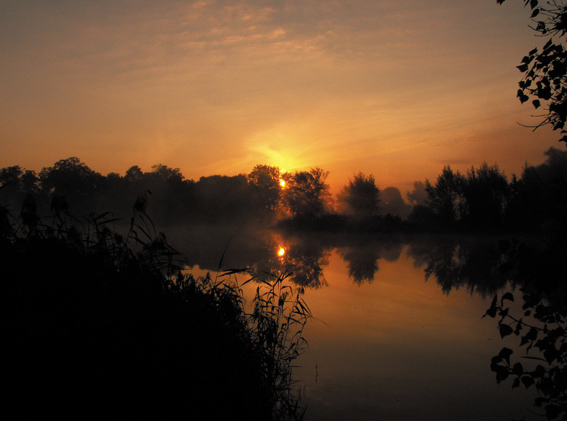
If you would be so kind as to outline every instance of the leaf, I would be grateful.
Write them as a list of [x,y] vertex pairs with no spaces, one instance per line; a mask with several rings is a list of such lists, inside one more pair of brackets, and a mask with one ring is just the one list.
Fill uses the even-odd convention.
[[488,315],[489,317],[493,318],[496,316],[497,310],[496,303],[497,305],[497,296],[495,295],[493,299],[490,307],[482,317],[483,318],[487,316]]
[[533,377],[536,378],[541,378],[545,375],[546,371],[544,367],[541,365],[537,365],[535,369],[532,374]]
[[515,66],[523,73],[525,73],[528,69],[528,65],[526,64],[522,64],[518,66]]
[[502,381],[506,380],[508,378],[509,374],[509,373],[505,367],[501,367],[496,373],[496,379],[498,384]]
[[521,376],[521,380],[524,385],[526,389],[533,385],[535,382],[531,377],[527,376],[523,376],[522,378]]
[[499,357],[506,360],[509,365],[510,363],[510,357],[513,353],[514,352],[510,349],[505,347],[503,348],[502,348],[498,355],[498,357]]
[[537,100],[533,100],[532,103],[534,107],[535,109],[536,107],[536,109],[540,107],[541,105],[540,101],[536,99]]
[[514,297],[512,293],[510,292],[508,292],[502,296],[501,301],[501,305],[503,306],[504,299],[505,300],[511,300],[509,301],[514,302]]
[[531,15],[531,18],[535,18],[539,13],[540,11],[541,10],[537,8],[535,9],[534,9]]
[[499,327],[499,331],[502,339],[503,338],[513,333],[513,328],[510,326],[505,324],[501,324]]
[[517,93],[517,97],[520,99],[521,103],[522,103],[526,102],[529,98],[529,97],[525,95],[523,90],[521,89],[519,89]]
[[519,98],[522,104],[530,99],[528,98],[530,97],[523,95],[525,96],[520,96],[520,98]]

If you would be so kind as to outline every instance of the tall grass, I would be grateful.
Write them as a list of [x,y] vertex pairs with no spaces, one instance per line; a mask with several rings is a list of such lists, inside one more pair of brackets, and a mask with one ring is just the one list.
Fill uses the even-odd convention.
[[303,418],[304,412],[300,406],[299,395],[294,394],[293,364],[296,359],[304,350],[308,344],[302,333],[307,322],[313,316],[301,296],[301,289],[295,290],[285,281],[293,274],[285,273],[271,274],[271,280],[263,280],[261,285],[257,287],[253,303],[253,311],[249,317],[249,321],[252,337],[261,359],[261,364],[264,375],[265,387],[269,390],[272,400],[270,404],[274,412],[274,419],[285,419],[290,416],[299,419]]
[[9,363],[3,380],[12,388],[7,401],[27,413],[57,411],[76,416],[86,412],[107,415],[111,406],[131,415],[154,412],[175,417],[204,413],[208,419],[228,419],[238,414],[250,420],[302,419],[304,413],[294,389],[292,374],[294,361],[307,344],[302,335],[305,324],[311,315],[300,294],[285,282],[290,274],[273,274],[259,285],[250,307],[245,302],[242,289],[233,277],[239,270],[228,271],[216,277],[196,278],[184,271],[184,259],[156,229],[146,212],[147,195],[141,195],[137,201],[125,235],[119,234],[112,226],[119,221],[108,213],[77,219],[68,214],[64,200],[54,201],[51,215],[42,218],[37,215],[31,198],[18,216],[0,205],[0,285],[4,317],[4,359]]

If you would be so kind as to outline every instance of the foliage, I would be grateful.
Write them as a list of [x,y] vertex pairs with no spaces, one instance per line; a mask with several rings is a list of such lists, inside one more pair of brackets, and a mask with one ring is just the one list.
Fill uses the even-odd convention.
[[[47,411],[64,411],[77,415],[86,411],[103,416],[112,408],[114,414],[177,417],[181,414],[226,419],[238,414],[246,414],[247,419],[299,419],[303,412],[291,389],[291,362],[302,351],[301,331],[309,315],[301,299],[291,302],[291,290],[276,282],[271,296],[260,295],[253,315],[246,313],[241,290],[226,277],[220,282],[207,277],[197,279],[182,272],[183,259],[168,243],[164,234],[158,233],[146,212],[148,195],[141,195],[136,202],[127,233],[124,237],[110,228],[117,221],[108,213],[83,219],[74,217],[60,208],[45,224],[45,218],[14,216],[5,206],[0,206],[0,256],[3,320],[4,358],[11,363],[3,373],[4,381],[11,386],[7,401],[22,413],[33,415]],[[268,349],[265,339],[275,330],[279,333]],[[272,306],[275,301],[281,311],[277,314]],[[33,205],[28,203],[28,213],[33,214]]]
[[510,195],[509,185],[507,179],[499,170],[497,165],[490,166],[485,162],[477,170],[473,167],[468,171],[467,176],[462,185],[463,205],[461,210],[463,222],[474,228],[494,230],[502,226],[504,219],[504,215]]
[[266,165],[256,165],[248,176],[248,181],[253,187],[255,193],[259,201],[266,209],[275,210],[279,204],[280,198],[280,171],[278,167]]
[[88,205],[88,202],[100,186],[102,182],[103,176],[92,170],[85,164],[75,157],[73,157],[57,161],[52,168],[45,168],[39,173],[39,177],[42,189],[45,194],[51,196],[55,195],[64,196],[79,209],[74,210],[76,213],[83,212]]
[[[544,6],[539,0],[524,0],[525,5],[531,7],[531,18],[535,25],[532,29],[541,37],[549,37],[549,39],[541,49],[534,48],[524,57],[518,68],[525,75],[519,83],[519,88],[517,95],[520,101],[524,103],[532,99],[532,104],[536,110],[542,106],[542,101],[548,104],[547,111],[543,119],[535,128],[550,124],[554,130],[560,130],[562,137],[558,140],[567,142],[567,132],[564,128],[567,117],[567,51],[564,46],[567,29],[567,5],[561,0],[555,0],[547,1]],[[497,4],[501,4],[506,0],[497,0]]]
[[442,173],[438,176],[435,186],[426,179],[426,190],[428,197],[427,202],[427,206],[444,221],[448,223],[453,223],[460,218],[460,212],[462,204],[462,189],[465,179],[458,171],[454,173],[450,166],[444,166]]
[[508,224],[512,226],[521,226],[523,230],[539,234],[551,232],[552,235],[561,235],[561,227],[565,228],[564,216],[567,211],[567,151],[561,151],[555,148],[551,148],[545,152],[546,162],[537,166],[525,166],[521,178],[512,182],[511,187],[511,196],[506,213]]
[[[372,175],[356,174],[338,196],[339,212],[333,210],[328,186],[325,182],[328,173],[319,168],[281,175],[277,167],[257,164],[249,175],[224,176],[218,175],[202,177],[197,181],[185,179],[178,168],[170,168],[161,164],[153,166],[151,172],[144,172],[137,166],[130,167],[123,176],[113,173],[104,176],[92,170],[77,158],[64,159],[41,171],[40,176],[17,166],[0,169],[0,200],[15,215],[22,209],[22,217],[51,215],[61,217],[68,213],[85,217],[91,212],[98,214],[108,212],[123,218],[131,213],[131,204],[142,191],[152,196],[147,209],[158,225],[228,225],[237,224],[241,227],[267,227],[276,225],[295,230],[338,232],[400,232],[409,230],[447,232],[500,232],[507,231],[537,232],[557,219],[567,204],[567,153],[551,147],[545,154],[546,163],[536,166],[526,166],[520,178],[514,176],[510,183],[497,166],[485,163],[462,174],[446,166],[434,182],[414,182],[414,192],[407,192],[413,206],[406,204],[397,188],[389,187],[380,191]],[[32,201],[35,214],[29,212]],[[285,186],[280,185],[280,181],[287,181]],[[408,223],[400,221],[407,216]]]
[[537,407],[544,407],[547,419],[567,419],[567,294],[565,282],[567,241],[565,235],[565,222],[563,225],[556,225],[554,231],[560,233],[543,233],[540,238],[529,240],[501,240],[500,245],[502,257],[499,269],[501,274],[509,279],[513,287],[517,287],[522,295],[522,306],[513,306],[516,297],[509,291],[499,297],[495,295],[485,316],[498,319],[498,329],[501,337],[515,336],[519,338],[519,347],[524,349],[524,363],[512,361],[513,350],[504,347],[492,360],[491,368],[496,374],[498,384],[511,376],[513,380],[512,388],[523,384],[527,389],[534,384],[540,396],[534,401]]
[[373,175],[367,176],[361,172],[355,174],[353,179],[349,179],[349,184],[344,187],[338,198],[339,203],[345,207],[346,213],[358,217],[366,218],[378,214],[380,199],[380,193],[379,189],[376,185],[375,180]]
[[320,216],[325,212],[330,195],[329,190],[329,186],[325,183],[328,173],[319,168],[312,168],[309,172],[303,171],[292,173],[286,173],[281,176],[286,184],[282,196],[282,203],[294,217],[305,218],[312,218]]
[[308,344],[302,334],[306,323],[312,316],[307,304],[301,297],[302,289],[295,290],[285,282],[292,274],[281,272],[276,275],[270,275],[272,279],[262,281],[256,290],[252,314],[250,315],[252,339],[257,349],[264,379],[264,383],[272,400],[268,403],[273,410],[272,419],[288,419],[290,415],[294,418],[302,418],[304,413],[299,406],[299,398],[293,394],[294,382],[292,376],[293,362],[303,351]]
[[[508,292],[499,297],[495,296],[485,315],[493,318],[498,317],[498,330],[502,338],[512,334],[520,338],[520,347],[525,347],[525,354],[524,358],[535,362],[536,367],[529,367],[519,362],[514,363],[511,359],[514,351],[506,347],[502,348],[498,355],[492,358],[491,368],[496,374],[496,379],[498,383],[513,377],[512,387],[519,387],[522,383],[526,389],[534,385],[540,395],[534,402],[535,406],[544,408],[547,419],[551,420],[559,417],[563,420],[567,419],[567,322],[564,309],[556,309],[546,300],[540,298],[536,299],[528,293],[524,295],[523,313],[519,318],[511,314],[507,301],[514,302],[514,297],[512,293]],[[537,354],[528,355],[533,348]]]

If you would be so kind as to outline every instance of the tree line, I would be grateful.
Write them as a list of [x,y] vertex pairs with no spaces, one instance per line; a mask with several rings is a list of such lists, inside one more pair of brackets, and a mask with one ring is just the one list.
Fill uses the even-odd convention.
[[428,180],[415,190],[423,189],[426,194],[425,201],[420,204],[415,202],[409,220],[419,226],[428,226],[437,229],[473,231],[524,231],[537,232],[549,225],[562,225],[567,203],[567,151],[561,151],[555,148],[551,148],[544,153],[546,160],[542,165],[532,166],[526,164],[520,177],[513,175],[510,181],[497,165],[489,165],[484,163],[478,168],[473,167],[464,174],[453,170],[448,166],[444,167],[434,184]]
[[386,231],[400,229],[411,229],[435,231],[467,231],[536,230],[558,218],[567,201],[567,152],[552,148],[545,152],[546,162],[537,166],[525,165],[520,177],[513,175],[511,180],[495,165],[482,164],[477,168],[473,167],[464,174],[445,166],[435,181],[415,181],[413,190],[407,192],[405,201],[397,187],[379,188],[373,175],[357,172],[333,199],[326,180],[329,173],[317,167],[308,171],[282,172],[276,166],[256,165],[250,173],[233,176],[214,175],[201,178],[197,181],[185,178],[179,169],[157,164],[148,172],[144,172],[137,166],[132,166],[124,174],[110,173],[105,176],[91,169],[79,159],[74,157],[61,160],[37,173],[15,166],[0,169],[0,201],[7,211],[24,219],[61,215],[85,216],[91,213],[99,214],[109,212],[119,218],[131,216],[133,203],[143,203],[156,222],[165,225],[182,224],[259,223],[273,224],[279,220],[282,225],[335,230]]

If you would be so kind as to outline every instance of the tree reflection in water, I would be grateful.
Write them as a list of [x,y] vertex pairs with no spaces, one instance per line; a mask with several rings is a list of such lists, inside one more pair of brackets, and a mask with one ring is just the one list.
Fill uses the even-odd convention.
[[[227,252],[226,260],[233,267],[246,267],[253,277],[260,281],[276,271],[292,273],[290,280],[302,289],[326,287],[327,283],[324,273],[332,251],[336,250],[347,266],[349,278],[356,284],[375,282],[379,274],[380,260],[397,261],[403,251],[414,260],[414,266],[423,268],[425,280],[435,281],[446,295],[457,289],[465,289],[468,293],[488,297],[497,295],[486,315],[497,319],[501,337],[518,337],[517,346],[504,347],[487,365],[495,372],[497,383],[512,382],[512,387],[523,387],[537,390],[536,409],[549,419],[561,417],[567,420],[567,301],[564,275],[567,271],[567,260],[564,253],[565,247],[536,246],[474,237],[450,237],[414,238],[410,241],[392,238],[382,238],[378,241],[370,241],[366,238],[333,236],[314,238],[309,236],[273,234],[245,237],[246,244],[239,244],[237,238],[233,239]],[[212,244],[208,247],[215,250],[223,248],[221,243]],[[203,268],[209,263],[204,260],[194,262]],[[251,237],[255,246],[249,246]]]
[[353,247],[349,248],[345,248],[342,253],[342,257],[347,264],[349,276],[355,283],[360,284],[364,283],[365,281],[372,282],[378,269],[378,260],[380,256],[376,250],[369,247]]
[[437,283],[447,295],[454,289],[464,288],[471,294],[477,293],[482,296],[492,295],[506,286],[507,280],[499,274],[499,267],[501,260],[501,254],[497,243],[491,239],[483,241],[477,238],[466,238],[462,237],[433,242],[419,242],[410,244],[407,254],[425,266],[425,279],[428,280],[434,277]]
[[263,280],[268,278],[270,273],[279,272],[291,273],[290,280],[297,285],[303,288],[319,288],[328,284],[324,276],[324,268],[328,263],[328,259],[330,251],[326,249],[319,243],[314,241],[300,240],[296,239],[292,242],[288,240],[284,240],[279,237],[272,241],[269,247],[272,252],[263,259],[258,261],[250,268],[250,272],[259,280]]

